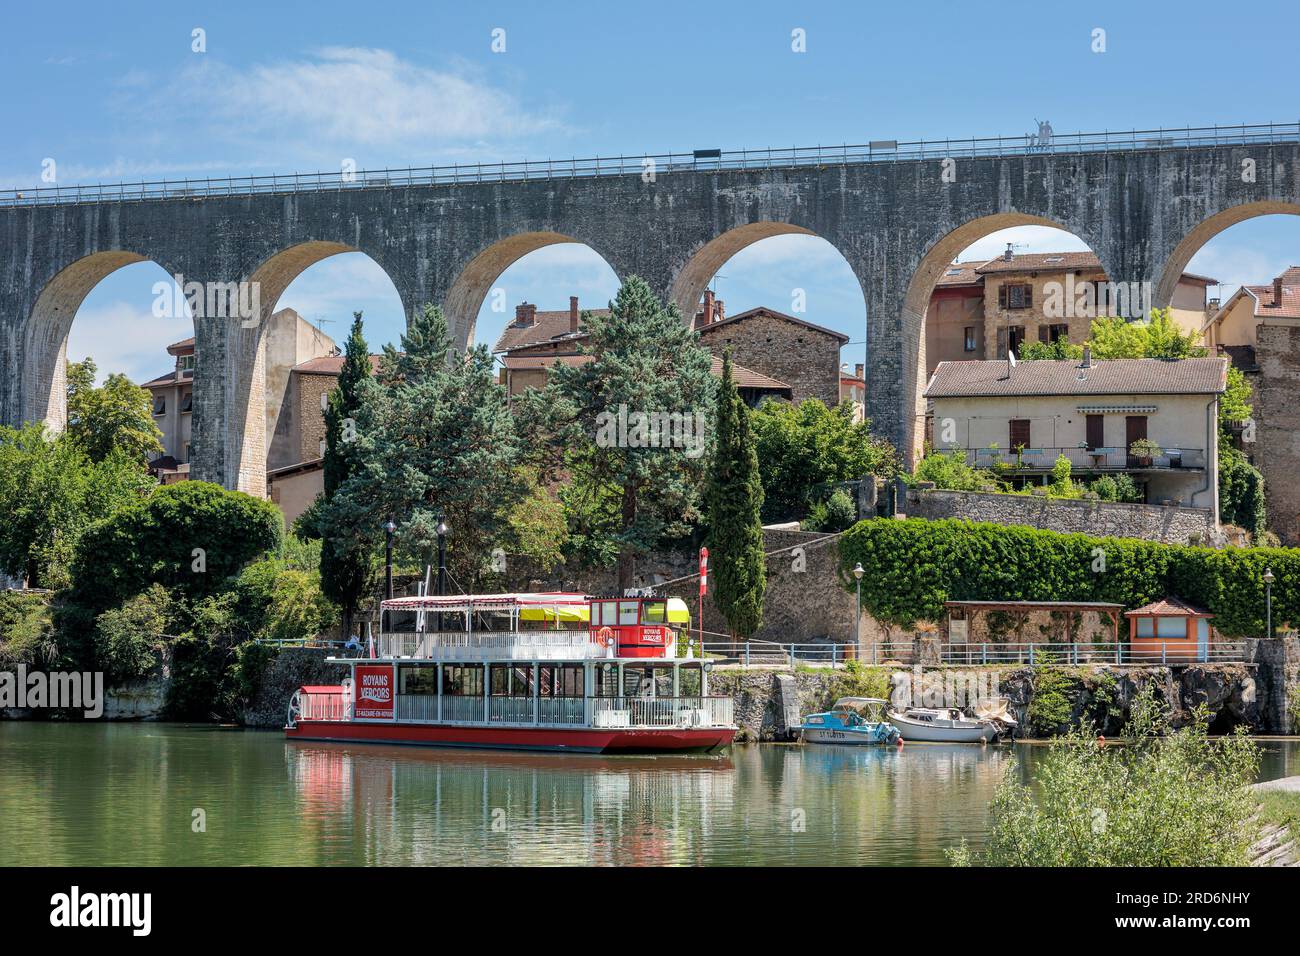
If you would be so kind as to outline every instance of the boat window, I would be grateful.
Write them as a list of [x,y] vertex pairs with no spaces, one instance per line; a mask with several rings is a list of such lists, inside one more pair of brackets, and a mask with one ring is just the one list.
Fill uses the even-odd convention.
[[689,666],[682,666],[679,671],[679,695],[685,697],[701,696],[702,673],[699,667]]
[[492,696],[532,697],[532,667],[527,665],[492,664],[490,676],[490,692]]
[[399,693],[403,695],[437,695],[437,667],[426,667],[404,665],[399,667]]
[[484,669],[482,665],[474,664],[470,665],[443,665],[443,696],[483,696]]
[[619,602],[619,610],[618,623],[620,626],[633,625],[637,625],[638,602],[634,601]]
[[616,697],[621,696],[618,686],[618,672],[617,665],[611,664],[597,664],[594,668],[594,696],[601,697]]
[[823,725],[825,722],[823,718],[819,716],[815,716],[807,718],[806,723],[813,725]]
[[667,618],[666,607],[666,601],[644,602],[642,613],[642,623],[649,624],[661,624],[665,623]]

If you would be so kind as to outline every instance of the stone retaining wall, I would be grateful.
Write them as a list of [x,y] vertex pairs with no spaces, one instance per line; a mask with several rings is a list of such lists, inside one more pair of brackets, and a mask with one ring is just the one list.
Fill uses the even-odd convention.
[[933,489],[909,489],[906,498],[907,517],[935,520],[953,518],[1009,525],[1024,525],[1066,533],[1137,538],[1175,544],[1185,544],[1192,540],[1208,543],[1216,537],[1217,531],[1212,512],[1207,509],[1066,499],[1050,499],[1044,496],[952,491]]

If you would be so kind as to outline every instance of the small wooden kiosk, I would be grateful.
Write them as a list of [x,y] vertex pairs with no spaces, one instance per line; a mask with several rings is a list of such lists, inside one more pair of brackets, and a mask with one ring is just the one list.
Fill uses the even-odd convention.
[[1130,624],[1130,656],[1136,662],[1175,662],[1209,661],[1212,633],[1210,621],[1213,615],[1176,597],[1169,597],[1124,613]]

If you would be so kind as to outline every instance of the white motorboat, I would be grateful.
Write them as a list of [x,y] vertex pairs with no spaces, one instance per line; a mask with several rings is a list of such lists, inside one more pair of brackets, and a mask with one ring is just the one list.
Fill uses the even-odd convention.
[[941,742],[946,743],[969,742],[985,742],[993,740],[998,736],[998,729],[993,720],[967,717],[957,708],[941,708],[937,709],[909,707],[901,711],[889,711],[888,721],[895,726],[905,742]]

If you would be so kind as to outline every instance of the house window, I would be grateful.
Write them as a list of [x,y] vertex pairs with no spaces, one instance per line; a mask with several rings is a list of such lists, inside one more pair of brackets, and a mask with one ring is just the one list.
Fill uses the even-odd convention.
[[1023,343],[1025,336],[1025,331],[1023,326],[1011,326],[1007,328],[1008,344],[1008,348],[1011,353],[1019,357],[1020,353],[1020,348]]
[[1003,285],[999,289],[999,307],[1004,309],[1013,310],[1027,309],[1032,307],[1032,285],[1025,283]]
[[1013,450],[1020,447],[1028,447],[1030,443],[1030,420],[1024,419],[1011,419],[1009,423],[1009,447]]
[[1068,342],[1069,332],[1069,328],[1068,324],[1052,324],[1039,326],[1039,331],[1040,341],[1047,343],[1055,343],[1063,340]]
[[160,416],[166,414],[166,397],[160,394],[154,396],[153,403],[153,416]]
[[195,357],[193,354],[179,356],[177,366],[179,371],[183,372],[193,372],[195,365]]
[[193,392],[187,392],[182,395],[180,410],[183,413],[188,413],[192,411],[193,397]]
[[191,454],[191,442],[185,442],[183,446],[183,457],[182,462],[189,462]]
[[964,350],[967,352],[973,352],[977,349],[975,328],[969,326],[964,328]]

